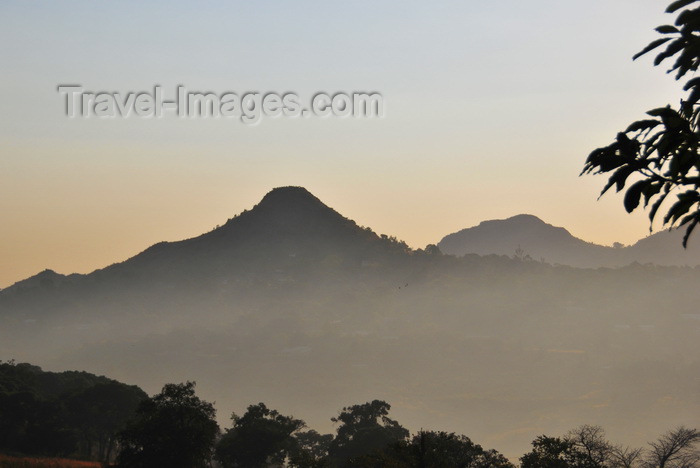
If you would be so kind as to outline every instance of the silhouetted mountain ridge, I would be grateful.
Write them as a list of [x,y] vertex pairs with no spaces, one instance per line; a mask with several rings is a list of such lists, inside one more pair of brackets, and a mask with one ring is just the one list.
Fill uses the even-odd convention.
[[[406,261],[413,251],[396,239],[378,235],[368,228],[363,228],[326,205],[303,187],[286,186],[272,189],[252,209],[243,211],[216,229],[196,237],[179,241],[157,243],[131,258],[86,275],[63,275],[47,270],[5,289],[5,293],[18,289],[48,288],[85,281],[106,284],[112,279],[124,283],[159,282],[172,285],[186,275],[188,282],[200,286],[213,279],[257,272],[297,269],[313,269],[330,260],[347,268],[355,268],[364,264],[385,264],[392,261]],[[465,254],[514,256],[517,252],[536,260],[579,267],[617,267],[636,262],[663,265],[700,265],[700,249],[691,241],[689,250],[684,251],[680,246],[681,232],[661,232],[641,240],[632,246],[617,248],[599,245],[577,238],[564,228],[551,225],[530,214],[521,214],[507,219],[482,221],[479,225],[445,236],[438,244],[443,253],[460,256]]]

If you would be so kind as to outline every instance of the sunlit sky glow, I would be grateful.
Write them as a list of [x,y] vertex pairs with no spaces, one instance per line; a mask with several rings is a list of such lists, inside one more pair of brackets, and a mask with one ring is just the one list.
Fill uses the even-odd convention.
[[[500,1],[390,2],[373,0],[353,2],[165,2],[40,2],[6,1],[0,4],[1,118],[0,127],[0,288],[48,268],[64,273],[87,272],[130,257],[156,242],[197,236],[256,203],[268,190],[281,185],[303,185],[337,211],[378,232],[395,235],[417,248],[439,241],[444,235],[486,220],[529,212],[588,241],[631,243],[649,233],[645,214],[626,215],[619,196],[596,200],[604,179],[577,176],[590,150],[608,143],[618,131],[650,109],[677,101],[680,87],[648,58],[633,62],[630,57],[656,36],[652,28],[673,18],[663,13],[666,2],[651,0],[506,0]],[[143,91],[158,83],[168,89],[182,83],[193,91],[294,91],[305,97],[317,91],[380,91],[387,102],[384,120],[324,119],[268,119],[253,127],[227,119],[66,119],[56,86],[76,82],[91,90]]]

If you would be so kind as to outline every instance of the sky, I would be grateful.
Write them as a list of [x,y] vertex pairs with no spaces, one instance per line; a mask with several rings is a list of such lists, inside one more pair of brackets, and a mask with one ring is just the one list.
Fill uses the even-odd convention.
[[[678,101],[681,87],[648,57],[633,62],[631,56],[656,37],[653,27],[672,21],[659,0],[403,1],[190,2],[178,1],[94,1],[30,2],[11,0],[0,3],[0,180],[0,288],[49,268],[61,273],[86,273],[132,256],[157,242],[189,238],[205,232],[258,202],[272,187],[302,185],[340,213],[380,233],[398,236],[416,249],[438,241],[445,235],[485,221],[529,212],[590,242],[630,244],[649,234],[646,213],[625,214],[620,195],[597,199],[605,178],[578,175],[590,150],[609,144],[616,133],[650,109]],[[264,119],[255,127],[231,119],[129,118],[101,119],[67,118],[57,86],[76,83],[91,91],[141,92],[160,84],[171,95],[179,83],[192,91],[295,92],[304,98],[318,92],[380,92],[386,111],[382,119],[300,118]]]

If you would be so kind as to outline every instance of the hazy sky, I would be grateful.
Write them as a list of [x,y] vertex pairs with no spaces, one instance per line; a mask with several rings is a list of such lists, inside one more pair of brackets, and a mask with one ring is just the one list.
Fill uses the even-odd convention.
[[[136,2],[41,2],[7,1],[0,3],[0,103],[0,288],[48,267],[62,273],[87,272],[130,257],[156,242],[197,236],[256,203],[271,187],[301,184],[343,214],[379,232],[395,235],[417,248],[439,241],[444,235],[486,220],[530,212],[587,240],[605,244],[634,242],[648,233],[645,214],[626,215],[619,196],[595,200],[605,179],[577,176],[587,155],[649,109],[677,101],[679,86],[648,58],[633,63],[630,57],[656,36],[652,28],[673,19],[663,13],[666,0],[524,0],[431,2],[345,1],[192,2],[174,1]],[[88,90],[147,91],[158,83],[171,92],[178,83],[193,91],[294,91],[305,97],[319,91],[379,91],[386,100],[384,119],[267,119],[255,127],[224,119],[67,119],[57,84],[80,83]]]

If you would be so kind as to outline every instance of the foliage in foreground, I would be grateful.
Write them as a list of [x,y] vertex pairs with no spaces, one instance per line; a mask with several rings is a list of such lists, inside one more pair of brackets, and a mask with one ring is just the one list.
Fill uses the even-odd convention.
[[[614,186],[618,192],[624,188],[630,175],[637,180],[627,189],[624,199],[624,207],[629,213],[638,208],[643,198],[645,208],[652,202],[649,212],[650,226],[666,200],[673,201],[663,218],[662,225],[672,227],[687,227],[682,245],[687,246],[688,239],[700,220],[700,78],[692,77],[684,86],[685,95],[677,109],[669,105],[648,111],[649,118],[637,121],[618,134],[615,143],[596,149],[589,155],[582,173],[612,173],[602,191],[601,195]],[[664,36],[652,42],[634,57],[635,59],[661,47],[666,46],[655,58],[654,65],[659,65],[669,59],[674,60],[668,72],[673,72],[677,81],[689,74],[694,75],[700,62],[700,0],[676,0],[667,7],[667,13],[678,13],[674,25],[662,25],[655,30]]]

